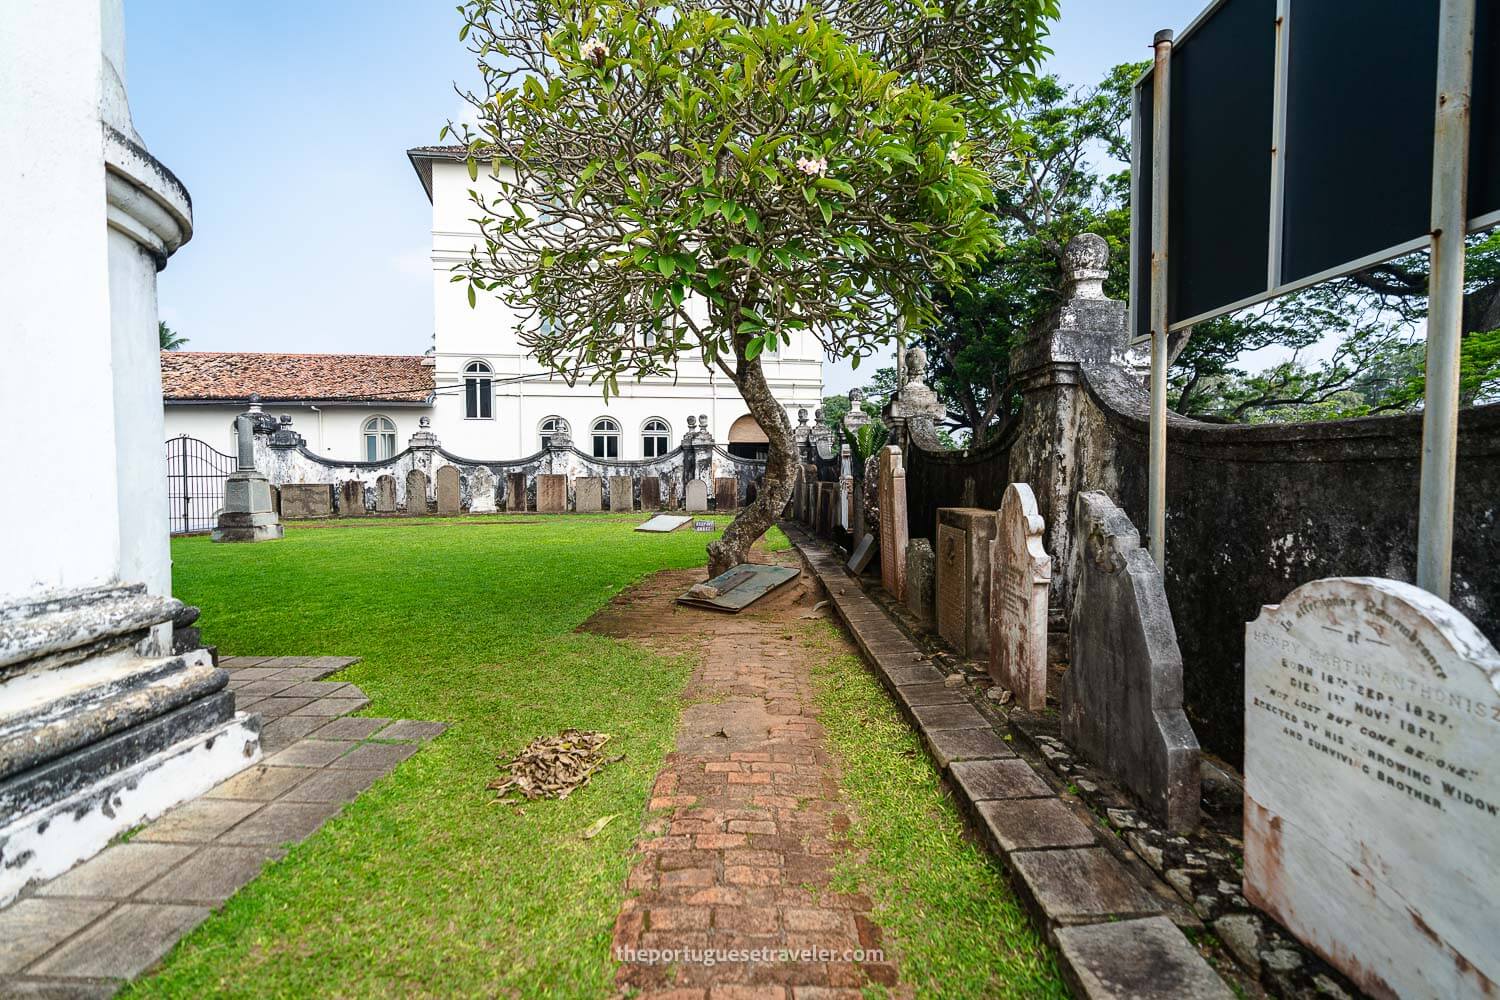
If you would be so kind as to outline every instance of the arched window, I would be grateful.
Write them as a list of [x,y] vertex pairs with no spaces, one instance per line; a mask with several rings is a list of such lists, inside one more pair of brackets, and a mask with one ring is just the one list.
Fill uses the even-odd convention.
[[666,421],[659,418],[651,418],[645,422],[642,429],[643,443],[642,453],[644,458],[650,459],[664,456],[669,449],[670,428]]
[[396,451],[396,429],[394,424],[389,418],[382,416],[372,416],[363,425],[364,454],[366,462],[384,461],[393,457]]
[[552,435],[558,432],[565,434],[570,434],[570,429],[567,421],[560,417],[551,416],[544,419],[540,425],[540,446],[544,451],[550,447]]
[[464,373],[465,399],[465,415],[467,419],[491,419],[493,414],[492,403],[492,367],[484,361],[472,361],[465,366]]
[[593,457],[598,458],[616,459],[619,457],[620,427],[618,423],[611,418],[605,417],[595,421],[592,428]]

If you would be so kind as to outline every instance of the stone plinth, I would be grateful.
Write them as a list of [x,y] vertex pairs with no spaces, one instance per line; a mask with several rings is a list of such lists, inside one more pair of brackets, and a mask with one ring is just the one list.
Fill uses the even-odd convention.
[[663,509],[663,494],[660,476],[644,476],[641,480],[640,486],[642,511],[646,511]]
[[707,485],[703,480],[693,479],[686,484],[685,493],[686,511],[691,512],[706,512],[708,508],[708,490]]
[[331,484],[286,484],[280,487],[280,514],[283,519],[310,519],[327,518],[333,516],[334,488]]
[[518,513],[525,513],[528,509],[528,481],[525,473],[508,473],[506,477],[506,488],[505,503],[507,512]]
[[429,481],[427,475],[420,470],[414,469],[408,472],[406,478],[406,515],[411,516],[425,516],[428,512],[428,489]]
[[470,513],[492,513],[497,510],[496,495],[496,482],[494,474],[486,466],[479,466],[472,475],[470,485],[471,494],[470,501]]
[[154,628],[171,621],[183,607],[180,601],[147,595],[142,585],[117,585],[53,595],[42,600],[0,608],[0,676],[13,694],[0,709],[0,905],[32,880],[54,876],[101,849],[113,837],[253,763],[259,756],[258,719],[235,713],[233,694],[226,690],[227,674],[214,666],[209,650],[199,649],[164,657],[138,653]]
[[375,488],[375,513],[393,514],[397,511],[396,482],[394,476],[388,474],[377,477]]
[[899,447],[887,446],[880,452],[879,485],[879,524],[882,584],[893,597],[904,602],[906,594],[905,554],[908,537],[905,474],[902,453]]
[[575,504],[575,510],[580,513],[600,513],[604,508],[604,482],[602,477],[580,477],[574,480]]
[[632,476],[610,476],[609,480],[610,510],[617,513],[634,511],[634,481]]
[[562,513],[568,511],[568,481],[566,475],[558,474],[537,475],[537,495],[536,508],[538,513]]
[[1332,578],[1299,586],[1279,606],[1268,606],[1246,629],[1244,894],[1373,996],[1482,997],[1500,995],[1500,948],[1496,947],[1495,905],[1500,893],[1500,654],[1462,614],[1434,596],[1405,583],[1377,578]]
[[990,544],[996,535],[996,512],[975,508],[940,508],[937,514],[936,616],[939,634],[960,656],[984,659],[988,657],[989,635]]
[[364,517],[367,513],[363,481],[355,480],[349,480],[342,483],[340,489],[340,515],[346,517]]
[[1156,819],[1174,832],[1187,832],[1197,827],[1199,808],[1199,745],[1182,709],[1182,661],[1161,577],[1128,517],[1104,493],[1080,493],[1075,519],[1075,545],[1080,564],[1071,619],[1072,659],[1061,685],[1063,738],[1111,773],[1143,802]]
[[990,673],[995,682],[1013,693],[1017,705],[1032,712],[1045,709],[1047,689],[1047,634],[1051,563],[1043,544],[1044,525],[1031,489],[1027,484],[1011,483],[1004,494],[990,558]]
[[238,437],[237,470],[228,476],[225,485],[223,506],[211,535],[213,542],[253,542],[283,538],[283,530],[276,512],[271,486],[267,477],[256,469],[254,457],[254,440],[256,429],[264,418],[257,403],[252,403],[252,410],[235,418]]
[[735,477],[721,477],[714,480],[716,510],[722,512],[736,509],[739,505],[738,498],[739,483]]
[[459,470],[452,466],[444,466],[438,469],[436,476],[436,510],[439,515],[454,515],[462,512],[461,481]]

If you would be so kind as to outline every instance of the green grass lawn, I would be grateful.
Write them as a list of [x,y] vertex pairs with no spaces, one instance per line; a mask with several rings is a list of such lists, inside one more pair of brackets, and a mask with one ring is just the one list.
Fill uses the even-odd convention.
[[[174,592],[203,610],[204,637],[227,655],[354,655],[364,659],[338,677],[359,684],[372,699],[367,715],[447,721],[451,728],[242,891],[174,950],[159,973],[134,985],[129,996],[604,996],[612,990],[611,931],[649,786],[671,743],[690,663],[663,660],[628,644],[572,631],[614,595],[654,570],[704,565],[707,533],[645,535],[630,530],[642,517],[581,516],[532,518],[498,517],[459,520],[387,520],[288,527],[285,540],[267,545],[214,545],[205,537],[173,540]],[[626,757],[566,801],[497,806],[485,786],[495,775],[498,756],[567,726],[610,732]],[[578,836],[596,820],[615,813],[621,818],[589,841]]]
[[[875,903],[875,918],[895,947],[901,982],[914,986],[919,996],[945,1000],[1003,998],[1067,997],[1053,954],[1033,929],[1013,892],[989,855],[964,838],[963,824],[915,734],[877,680],[856,655],[831,653],[814,673],[822,725],[843,768],[842,786],[855,811],[850,833],[855,850],[846,855],[836,876],[839,889],[866,892]],[[819,624],[804,630],[804,639],[817,649],[834,650],[832,625]]]

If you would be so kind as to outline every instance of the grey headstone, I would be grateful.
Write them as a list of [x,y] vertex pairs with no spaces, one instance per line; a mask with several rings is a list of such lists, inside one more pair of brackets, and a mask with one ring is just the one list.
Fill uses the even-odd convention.
[[925,537],[909,540],[905,553],[906,567],[906,605],[909,612],[924,626],[930,628],[935,624],[936,557],[931,544]]
[[280,512],[283,519],[302,519],[325,518],[332,516],[334,487],[330,484],[285,484],[280,487],[281,508]]
[[575,500],[575,509],[580,513],[597,513],[603,511],[603,479],[599,477],[579,477],[574,480]]
[[1198,742],[1182,709],[1182,661],[1161,575],[1126,514],[1101,492],[1086,492],[1078,497],[1074,551],[1079,567],[1071,621],[1072,659],[1061,685],[1063,738],[1112,774],[1142,800],[1157,819],[1174,832],[1188,832],[1198,825],[1200,787]]
[[642,511],[658,510],[663,508],[663,494],[661,477],[654,475],[642,476],[640,484],[641,507]]
[[988,656],[989,636],[990,543],[995,539],[996,512],[977,508],[941,508],[937,515],[937,528],[936,611],[939,633],[961,656],[985,660]]
[[425,473],[418,469],[414,469],[407,472],[406,483],[406,512],[408,516],[421,516],[428,514],[428,478]]
[[1031,711],[1041,711],[1046,707],[1047,681],[1047,637],[1051,560],[1043,545],[1044,524],[1030,486],[1023,483],[1010,483],[1006,489],[999,514],[996,537],[991,546],[990,629],[990,673],[995,682],[1013,693],[1017,705]]
[[461,477],[458,469],[453,466],[442,466],[436,473],[436,497],[438,514],[447,515],[462,513],[461,490]]
[[1376,578],[1332,578],[1305,583],[1246,627],[1244,895],[1374,996],[1482,997],[1500,992],[1500,960],[1495,915],[1500,892],[1500,654],[1469,620],[1447,603],[1408,583]]
[[695,479],[689,481],[686,486],[686,511],[691,512],[706,512],[708,508],[707,497],[708,493],[707,484],[701,480]]
[[537,493],[536,508],[538,513],[559,513],[566,512],[568,508],[568,483],[567,476],[562,474],[545,474],[537,476]]
[[634,481],[632,476],[611,476],[609,480],[610,498],[610,512],[630,512],[634,510]]
[[847,569],[856,574],[861,574],[866,570],[873,559],[875,550],[875,539],[871,536],[867,535],[857,544],[847,564]]
[[528,508],[528,478],[525,472],[517,472],[506,474],[506,491],[505,502],[507,512],[518,513],[526,512]]
[[393,513],[397,510],[396,493],[396,481],[394,476],[387,474],[377,477],[375,489],[375,512],[380,513]]
[[340,497],[341,505],[340,514],[345,517],[361,517],[367,514],[363,482],[358,480],[349,480],[342,483]]

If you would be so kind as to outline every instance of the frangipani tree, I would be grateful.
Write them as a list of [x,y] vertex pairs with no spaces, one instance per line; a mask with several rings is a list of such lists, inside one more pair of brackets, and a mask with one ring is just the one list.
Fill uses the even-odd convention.
[[617,394],[620,380],[674,372],[679,362],[700,359],[732,380],[770,440],[764,489],[710,548],[711,574],[741,561],[789,500],[795,471],[791,422],[768,386],[760,361],[767,347],[797,334],[814,337],[830,357],[867,357],[894,334],[898,318],[917,329],[933,320],[934,293],[996,247],[998,229],[988,210],[996,171],[1008,154],[1004,117],[990,111],[1023,93],[1041,50],[1038,33],[1057,0],[954,0],[940,7],[890,0],[860,4],[709,3],[698,0],[468,0],[460,10],[486,86],[470,97],[478,127],[461,127],[472,178],[487,170],[491,193],[471,192],[483,240],[454,279],[469,282],[469,296],[496,294],[520,316],[520,341],[552,370]]

